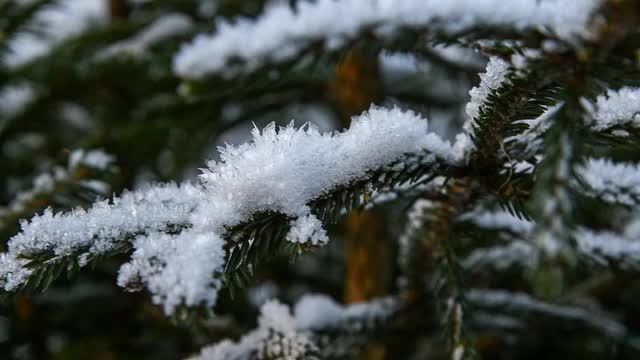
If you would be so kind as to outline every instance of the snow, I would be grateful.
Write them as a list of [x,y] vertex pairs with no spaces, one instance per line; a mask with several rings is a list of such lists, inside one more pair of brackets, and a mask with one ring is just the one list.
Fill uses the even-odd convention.
[[36,92],[32,84],[26,83],[17,84],[6,86],[0,90],[0,132],[4,126],[3,125],[3,118],[9,118],[20,114],[35,100]]
[[640,201],[640,164],[626,163],[615,163],[607,159],[588,159],[585,163],[577,168],[576,172],[582,184],[586,185],[585,191],[592,196],[596,196],[609,203],[617,203],[630,206],[637,205]]
[[470,97],[470,101],[466,106],[466,113],[469,119],[477,119],[480,115],[480,110],[482,106],[491,92],[501,87],[503,84],[510,68],[510,63],[496,57],[491,57],[484,73],[479,74],[481,81],[479,85],[471,89],[469,93]]
[[[22,231],[10,239],[7,260],[13,269],[21,267],[12,258],[51,253],[54,261],[67,256],[79,257],[81,266],[86,265],[92,258],[132,242],[134,251],[130,262],[122,266],[117,283],[135,291],[144,283],[151,292],[155,303],[163,305],[166,313],[171,314],[181,305],[214,304],[220,284],[215,276],[224,268],[223,239],[227,228],[251,220],[253,215],[262,211],[280,212],[290,218],[291,228],[286,240],[318,246],[328,241],[326,232],[307,204],[339,187],[369,179],[370,172],[392,166],[406,154],[426,155],[421,161],[454,163],[450,145],[428,130],[427,121],[413,112],[374,107],[352,120],[351,127],[345,131],[323,134],[309,124],[297,129],[292,125],[278,129],[272,124],[262,130],[254,129],[252,142],[220,149],[220,162],[210,162],[208,168],[201,171],[201,184],[159,185],[128,193],[109,201],[99,201],[87,210],[77,209],[67,213],[54,214],[50,209],[22,224]],[[85,154],[79,151],[71,154],[70,164],[76,164],[80,158],[94,166],[105,166],[109,156],[98,153]],[[17,270],[6,270],[0,279],[11,279],[11,290],[27,280],[28,274]]]
[[318,330],[323,330],[340,327],[355,321],[367,323],[378,321],[387,318],[395,310],[396,302],[391,298],[383,298],[367,302],[357,303],[345,306],[339,304],[329,297],[322,295],[306,295],[295,305],[294,310],[296,325],[297,329]]
[[432,160],[453,161],[450,145],[432,133],[428,133],[427,121],[411,111],[406,112],[397,108],[389,109],[372,107],[369,111],[352,119],[351,128],[341,133],[320,134],[316,128],[308,124],[298,129],[290,125],[276,130],[275,125],[267,126],[261,133],[257,128],[252,131],[253,142],[237,146],[228,146],[220,149],[221,163],[209,162],[209,169],[203,171],[201,179],[207,188],[209,201],[198,209],[194,224],[209,231],[220,232],[223,226],[233,226],[261,211],[276,211],[300,220],[295,221],[290,238],[295,240],[300,232],[315,234],[315,242],[324,242],[324,236],[318,227],[319,223],[310,212],[308,202],[340,186],[346,186],[356,181],[366,179],[368,172],[385,166],[409,153],[431,153]]
[[152,299],[154,303],[163,305],[165,313],[170,314],[174,313],[176,308],[181,305],[191,306],[204,305],[211,307],[215,305],[218,291],[222,285],[220,273],[224,266],[224,241],[215,234],[194,233],[189,231],[184,231],[176,236],[155,232],[137,237],[133,242],[134,251],[131,257],[131,261],[121,266],[118,278],[118,285],[125,288],[132,287],[137,290],[138,283],[142,281],[153,295]]
[[472,222],[480,227],[487,229],[505,229],[517,234],[526,234],[531,232],[534,227],[534,223],[523,219],[518,218],[505,211],[486,211],[477,210],[463,214],[458,220]]
[[317,346],[314,342],[314,331],[325,331],[351,325],[356,323],[371,324],[386,318],[394,311],[394,301],[390,299],[381,299],[363,303],[358,303],[346,306],[340,305],[330,298],[322,295],[306,295],[295,305],[293,314],[288,306],[273,300],[266,303],[262,306],[257,328],[244,336],[236,343],[226,340],[203,348],[199,354],[189,360],[217,360],[246,359],[251,354],[257,354],[258,359],[270,358],[287,359],[316,359],[310,355],[309,350],[315,350]]
[[286,240],[295,243],[304,243],[309,242],[315,246],[326,244],[329,240],[327,233],[322,227],[321,221],[314,215],[310,214],[305,216],[301,216],[296,219],[291,221],[291,229],[287,235]]
[[302,332],[298,332],[295,326],[295,321],[288,306],[272,300],[262,305],[257,329],[245,335],[236,343],[225,339],[220,343],[203,348],[199,355],[189,358],[189,360],[238,360],[251,358],[251,354],[255,354],[258,359],[276,359],[298,360],[306,359],[307,351],[314,346],[308,336]]
[[[188,224],[188,217],[195,206],[200,195],[200,189],[188,184],[180,186],[170,184],[155,187],[142,191],[124,193],[120,198],[114,198],[111,204],[106,201],[98,201],[89,210],[76,209],[68,213],[55,214],[50,210],[46,210],[43,214],[34,216],[29,222],[25,221],[21,222],[21,232],[10,239],[7,260],[21,256],[31,256],[44,253],[52,253],[55,259],[70,255],[79,256],[82,267],[93,257],[115,249],[127,235],[154,231],[166,228],[167,226]],[[9,291],[28,280],[24,272],[11,271],[0,276],[0,283],[7,274],[14,277],[14,285],[10,289],[5,283],[5,290]]]
[[101,150],[92,150],[88,151],[81,149],[76,149],[70,153],[69,158],[69,165],[68,165],[70,169],[75,169],[81,166],[84,166],[100,170],[106,170],[114,161],[114,157],[108,154]]
[[98,53],[97,58],[100,60],[108,59],[114,56],[122,56],[127,55],[133,57],[139,57],[145,54],[150,47],[167,39],[175,36],[184,34],[192,30],[194,24],[189,16],[179,13],[169,13],[157,19],[134,36],[129,39],[121,41],[110,46]]
[[471,252],[462,262],[463,268],[472,271],[479,271],[488,269],[492,269],[498,271],[505,271],[511,268],[518,266],[526,269],[534,266],[534,260],[536,255],[535,250],[530,244],[524,241],[516,240],[504,246],[498,246],[478,249]]
[[55,2],[45,6],[35,14],[33,19],[26,28],[10,39],[8,45],[9,51],[2,61],[7,67],[18,67],[26,64],[44,55],[56,46],[68,39],[77,36],[91,28],[103,24],[108,18],[109,13],[106,0],[59,0]]
[[522,123],[526,124],[530,127],[520,134],[506,138],[505,142],[511,146],[515,146],[519,148],[521,153],[519,157],[524,158],[538,154],[543,145],[544,135],[548,129],[552,127],[554,117],[564,104],[559,102],[559,104],[548,107],[540,116],[534,119],[520,120],[513,123],[516,124]]
[[618,126],[630,126],[636,128],[640,127],[640,88],[624,87],[616,91],[612,90],[608,90],[606,95],[597,96],[593,118],[592,128],[597,131],[603,131]]
[[[418,199],[411,207],[407,214],[407,222],[403,231],[398,240],[398,263],[403,272],[408,269],[409,259],[414,248],[413,244],[424,228],[427,212],[435,208],[436,204],[432,201],[425,199]],[[398,281],[401,286],[407,285],[406,284],[407,279],[403,275]]]
[[[195,79],[214,73],[228,76],[239,70],[244,71],[253,69],[266,62],[277,61],[294,57],[305,47],[315,41],[324,41],[329,48],[334,48],[357,36],[363,30],[372,28],[383,36],[400,27],[430,28],[433,32],[456,33],[478,25],[493,26],[511,26],[520,30],[531,29],[554,34],[563,39],[571,41],[576,38],[590,36],[587,27],[593,11],[601,2],[600,0],[578,0],[569,2],[561,0],[514,0],[506,2],[498,0],[454,0],[445,2],[438,0],[320,0],[299,2],[294,10],[284,3],[271,6],[256,20],[241,18],[233,22],[219,21],[216,33],[199,35],[181,49],[174,62],[175,72],[182,77]],[[231,60],[241,59],[245,65],[236,69],[229,67]]]
[[[113,163],[114,158],[100,150],[83,150],[79,149],[70,153],[68,165],[66,169],[61,167],[56,167],[49,173],[43,173],[37,176],[33,180],[33,186],[28,190],[17,193],[14,199],[6,207],[0,207],[0,225],[3,225],[2,218],[11,213],[19,213],[28,208],[30,202],[40,196],[54,191],[56,185],[68,181],[74,181],[74,177],[80,166],[104,171]],[[98,180],[85,180],[78,183],[94,190],[99,194],[106,195],[110,185]]]
[[625,226],[625,229],[621,235],[610,231],[595,232],[585,228],[579,228],[575,234],[578,246],[578,251],[588,256],[591,261],[603,266],[611,265],[619,268],[636,270],[640,268],[640,220],[636,219]]

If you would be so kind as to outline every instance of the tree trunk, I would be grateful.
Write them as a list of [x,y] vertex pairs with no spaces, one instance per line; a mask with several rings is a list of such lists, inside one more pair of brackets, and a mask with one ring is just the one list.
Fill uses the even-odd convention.
[[[346,304],[368,300],[387,294],[388,287],[391,279],[391,241],[385,232],[384,215],[380,209],[374,209],[364,212],[355,212],[349,215],[345,221],[346,235],[344,248],[345,252],[345,289],[344,296]],[[359,47],[353,47],[335,68],[335,76],[330,86],[331,95],[346,128],[349,124],[352,116],[357,115],[369,108],[371,104],[380,99],[380,89],[377,56],[373,54],[365,54]],[[385,358],[384,346],[377,344],[373,344],[362,354],[361,359],[372,360],[381,360]]]

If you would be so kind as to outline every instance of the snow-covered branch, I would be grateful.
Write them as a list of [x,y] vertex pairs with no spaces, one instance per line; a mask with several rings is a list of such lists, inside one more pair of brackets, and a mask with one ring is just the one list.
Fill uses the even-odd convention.
[[[535,223],[520,219],[506,212],[489,212],[475,211],[464,215],[461,220],[473,222],[482,229],[506,230],[516,237],[506,244],[474,249],[467,257],[462,260],[463,268],[473,272],[481,272],[489,270],[502,271],[514,268],[527,269],[536,265],[535,261],[538,254],[532,239],[535,232]],[[636,271],[640,268],[640,220],[631,220],[620,233],[605,231],[598,232],[582,227],[578,228],[571,236],[575,243],[575,250],[579,260],[585,263],[609,268]]]
[[[514,0],[507,2],[495,0],[454,0],[445,2],[434,0],[415,0],[387,1],[365,0],[322,0],[313,2],[299,2],[295,10],[284,4],[272,6],[255,20],[239,19],[233,23],[221,22],[215,33],[210,35],[200,35],[182,49],[175,59],[174,67],[176,74],[186,78],[199,78],[215,72],[224,76],[239,71],[250,70],[266,62],[281,61],[294,57],[307,46],[318,41],[325,43],[328,48],[336,48],[363,32],[373,30],[378,36],[386,36],[401,28],[428,29],[432,32],[454,35],[478,26],[503,27],[525,30],[535,30],[569,40],[590,35],[587,26],[593,12],[600,4],[601,0],[583,0],[568,2],[557,0],[538,1],[534,0]],[[239,67],[230,67],[235,60],[240,60],[244,63]]]
[[68,39],[79,35],[91,28],[105,22],[108,18],[107,0],[59,0],[46,5],[38,11],[28,25],[10,39],[8,44],[9,50],[0,62],[9,67],[18,67],[26,64],[46,54],[53,48]]
[[586,257],[594,263],[598,265],[625,270],[640,270],[640,219],[628,223],[621,234],[614,233],[609,231],[595,232],[585,228],[578,229],[575,235],[578,246],[578,251],[589,256]]
[[[427,121],[414,113],[395,109],[372,108],[367,112],[352,119],[351,127],[342,133],[322,134],[309,124],[297,129],[291,125],[277,129],[273,124],[262,130],[254,129],[252,143],[221,148],[221,161],[209,163],[202,173],[199,185],[163,185],[128,193],[109,201],[98,202],[89,210],[77,210],[64,214],[53,214],[50,210],[22,224],[22,232],[10,239],[8,254],[3,254],[0,283],[7,291],[15,290],[28,281],[34,265],[55,263],[73,257],[78,265],[82,266],[95,257],[122,248],[127,249],[131,241],[135,250],[130,261],[121,268],[118,283],[134,291],[144,285],[152,292],[154,301],[163,305],[169,315],[180,305],[214,304],[220,284],[220,273],[224,270],[223,248],[232,248],[236,239],[228,246],[224,244],[230,228],[251,221],[257,213],[273,212],[285,215],[289,221],[287,239],[291,243],[317,246],[326,243],[328,238],[320,220],[309,204],[355,182],[367,181],[376,172],[392,172],[396,168],[411,174],[431,164],[457,164],[460,160],[455,157],[449,144],[428,131]],[[420,155],[420,164],[401,163],[406,154]],[[252,244],[259,241],[253,234],[249,240]]]
[[62,192],[62,189],[76,187],[87,190],[98,195],[107,196],[110,188],[109,184],[97,179],[89,177],[99,172],[108,172],[114,160],[114,158],[100,150],[76,150],[70,153],[67,168],[57,166],[50,172],[40,174],[33,179],[33,186],[28,190],[18,193],[8,205],[0,208],[0,228],[6,225],[6,218],[15,218],[27,215],[30,208],[32,213],[41,209],[45,205],[39,205],[43,199],[55,191]]
[[626,163],[615,163],[607,159],[589,159],[583,164],[577,167],[576,172],[580,183],[578,186],[589,195],[599,198],[608,203],[616,203],[631,206],[636,205],[640,203],[640,164]]
[[[545,317],[559,321],[572,322],[582,324],[615,340],[624,340],[629,337],[629,333],[626,327],[622,324],[602,314],[597,314],[591,311],[578,307],[566,305],[559,305],[546,303],[536,299],[524,293],[516,293],[500,290],[474,289],[467,292],[467,299],[473,308],[482,309],[489,309],[493,312],[512,314],[522,316],[528,316]],[[636,344],[639,340],[635,339]]]
[[618,127],[623,127],[640,128],[640,88],[624,87],[616,91],[612,90],[608,90],[606,94],[598,96],[593,111],[593,117],[591,127],[596,131],[603,131]]
[[339,358],[351,353],[366,344],[367,335],[390,316],[397,305],[391,298],[344,306],[325,296],[317,295],[307,295],[296,304],[292,315],[289,307],[276,301],[270,301],[263,305],[258,323],[259,327],[241,338],[238,342],[226,340],[202,349],[199,355],[190,358],[190,360],[226,360],[256,358],[308,359],[331,358]]

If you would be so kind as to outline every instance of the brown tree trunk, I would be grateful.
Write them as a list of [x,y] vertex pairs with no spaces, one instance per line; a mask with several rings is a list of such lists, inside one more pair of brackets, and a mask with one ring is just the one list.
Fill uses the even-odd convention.
[[[388,287],[391,279],[391,243],[385,231],[383,212],[379,208],[350,214],[345,221],[346,235],[344,248],[346,273],[344,298],[346,303],[364,301],[387,294]],[[346,128],[349,124],[352,116],[357,115],[369,108],[371,104],[380,99],[380,88],[377,58],[374,54],[369,56],[357,47],[350,50],[336,67],[335,76],[330,86],[331,95]],[[385,358],[384,347],[378,344],[372,344],[360,358],[370,360],[380,360]]]
[[110,11],[111,19],[124,19],[128,17],[129,13],[129,8],[126,0],[104,0],[109,2],[109,7]]

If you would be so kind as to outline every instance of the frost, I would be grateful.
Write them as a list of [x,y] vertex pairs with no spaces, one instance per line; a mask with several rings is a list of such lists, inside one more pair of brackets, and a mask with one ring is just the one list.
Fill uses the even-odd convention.
[[185,78],[199,78],[208,74],[217,73],[232,75],[234,70],[228,66],[232,59],[240,59],[246,63],[241,70],[250,70],[266,62],[292,58],[311,42],[324,40],[329,48],[334,48],[357,36],[364,29],[373,28],[381,35],[389,34],[399,27],[428,27],[432,30],[448,33],[458,32],[476,26],[510,26],[520,29],[534,29],[551,33],[568,40],[589,36],[587,25],[594,9],[600,4],[601,0],[580,0],[568,2],[561,0],[514,0],[506,2],[495,0],[459,0],[443,2],[438,0],[341,0],[320,0],[313,2],[299,2],[295,10],[284,4],[272,5],[257,20],[237,19],[234,23],[220,22],[214,34],[197,36],[192,42],[184,46],[175,58],[174,67],[176,73]]
[[145,54],[150,47],[168,38],[187,33],[193,28],[193,21],[186,15],[179,13],[169,13],[157,19],[130,39],[121,41],[112,45],[98,53],[97,58],[100,60],[105,60],[114,56],[120,56],[127,55],[133,57],[139,57]]
[[466,113],[469,119],[477,119],[480,114],[480,110],[482,106],[491,92],[501,87],[510,68],[510,64],[502,59],[495,57],[491,57],[487,65],[485,72],[479,75],[481,80],[480,84],[470,90],[470,100],[466,107]]
[[[412,206],[407,215],[407,222],[403,232],[398,241],[398,263],[403,270],[407,269],[409,265],[409,261],[414,244],[415,239],[419,236],[424,227],[425,219],[428,211],[436,207],[436,205],[432,201],[425,199],[418,199]],[[398,280],[401,286],[406,285],[407,278],[402,277]]]
[[188,184],[179,187],[172,184],[156,187],[143,191],[125,193],[119,198],[114,198],[111,204],[106,201],[99,202],[87,210],[77,209],[65,214],[54,214],[51,210],[47,210],[41,215],[33,217],[30,222],[21,223],[22,231],[9,240],[9,256],[27,256],[45,253],[51,253],[57,258],[69,255],[83,256],[88,259],[115,249],[128,234],[142,233],[163,229],[169,226],[188,224],[188,217],[200,197],[200,190]]
[[[236,225],[253,214],[262,211],[276,211],[295,218],[308,217],[293,223],[291,239],[298,239],[297,235],[312,230],[316,240],[322,243],[323,235],[317,229],[317,223],[309,215],[308,203],[339,186],[346,186],[353,182],[366,178],[369,171],[381,168],[408,153],[429,153],[445,161],[453,161],[450,145],[432,133],[427,133],[427,122],[415,113],[374,107],[362,115],[352,119],[351,128],[341,133],[321,134],[310,124],[296,130],[292,125],[276,130],[275,125],[270,125],[261,132],[254,128],[252,142],[238,146],[229,146],[220,149],[222,162],[209,162],[209,169],[203,171],[201,178],[206,188],[209,201],[198,209],[194,222],[196,226],[216,232],[222,231],[222,227]],[[297,229],[296,225],[306,227]]]
[[100,150],[74,150],[69,156],[68,168],[56,167],[49,173],[44,173],[37,176],[33,179],[33,186],[28,190],[19,192],[11,202],[5,207],[0,207],[0,225],[3,225],[2,218],[11,213],[21,213],[30,206],[28,205],[38,197],[52,192],[58,184],[69,182],[76,182],[87,188],[91,189],[98,194],[106,195],[110,187],[107,183],[97,180],[90,180],[78,181],[77,176],[78,169],[82,166],[97,170],[105,171],[108,167],[112,165],[114,158]]
[[45,6],[35,14],[33,19],[28,26],[29,30],[22,31],[9,40],[8,46],[10,50],[2,60],[4,64],[10,67],[17,67],[28,63],[44,55],[54,47],[68,39],[79,35],[90,28],[103,23],[107,20],[108,16],[107,2],[103,0],[60,0]]
[[527,120],[520,120],[513,123],[516,124],[526,124],[530,127],[520,134],[510,137],[505,139],[505,142],[510,143],[511,146],[515,146],[519,148],[521,153],[520,158],[524,158],[538,154],[543,145],[544,135],[546,132],[553,124],[552,120],[557,113],[562,107],[564,103],[562,103],[548,107],[538,118]]
[[251,354],[255,354],[257,359],[283,359],[292,360],[315,359],[308,354],[315,350],[315,346],[305,333],[297,331],[294,319],[288,306],[282,304],[276,301],[269,301],[262,306],[257,329],[242,337],[238,343],[225,340],[215,345],[205,347],[198,356],[194,356],[189,360],[239,360],[251,358]]
[[32,271],[26,267],[28,260],[18,259],[11,254],[5,253],[0,253],[0,286],[4,288],[7,291],[11,291],[16,289],[23,285],[32,273]]
[[576,172],[587,193],[593,196],[596,196],[609,203],[617,203],[632,206],[640,203],[640,165],[629,163],[614,163],[610,160],[604,159],[590,159],[585,163],[577,168]]
[[303,216],[291,221],[291,229],[287,235],[286,240],[295,243],[305,243],[308,241],[315,246],[326,244],[329,240],[325,230],[323,229],[321,221],[314,215],[311,214]]
[[640,127],[640,88],[624,87],[617,91],[608,90],[606,95],[597,96],[593,118],[592,128],[597,131],[603,131],[614,127],[627,125],[636,128]]
[[[423,155],[427,164],[439,161],[452,164],[454,160],[449,144],[428,131],[427,121],[413,112],[404,112],[398,109],[371,108],[367,113],[353,119],[350,129],[340,132],[322,134],[309,124],[297,129],[291,125],[278,129],[272,123],[262,131],[254,129],[252,142],[220,149],[221,161],[209,163],[209,168],[202,171],[200,185],[158,185],[95,203],[89,210],[76,209],[68,213],[54,214],[50,209],[22,224],[22,231],[9,241],[9,252],[5,257],[14,269],[22,264],[11,260],[20,257],[51,256],[50,263],[71,256],[78,258],[82,267],[97,256],[124,249],[132,242],[134,250],[130,262],[121,267],[118,284],[134,291],[145,285],[152,293],[154,302],[164,306],[165,312],[172,314],[181,305],[214,304],[220,284],[219,277],[224,265],[224,237],[228,228],[250,220],[258,212],[276,212],[289,216],[291,227],[286,240],[320,246],[328,241],[326,232],[308,205],[312,201],[342,186],[348,186],[357,181],[369,179],[371,171],[384,169],[392,165],[404,167],[401,161],[405,154]],[[85,164],[99,168],[106,167],[111,159],[105,153],[76,151],[70,155],[70,167]],[[29,279],[26,272],[10,270],[12,289]]]

